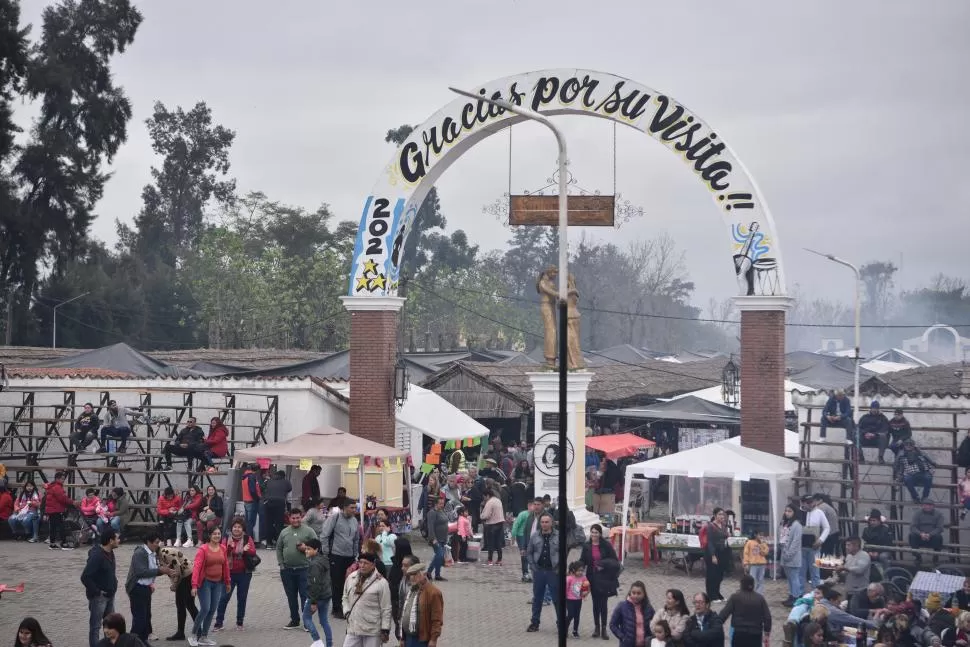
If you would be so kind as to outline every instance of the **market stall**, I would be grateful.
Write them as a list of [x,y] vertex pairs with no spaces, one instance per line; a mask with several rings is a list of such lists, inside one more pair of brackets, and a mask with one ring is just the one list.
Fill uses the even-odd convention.
[[[675,517],[681,512],[673,507],[677,490],[695,492],[706,507],[707,514],[715,506],[740,509],[741,529],[758,524],[772,533],[777,526],[780,510],[778,504],[786,499],[778,494],[787,492],[797,465],[788,459],[730,442],[724,441],[664,456],[627,466],[625,482],[625,500],[628,500],[632,482],[636,479],[656,479],[663,475],[670,476],[671,516]],[[758,496],[753,502],[742,496],[741,484],[763,481],[766,496]],[[755,509],[745,511],[745,506]],[[687,512],[693,515],[694,508]],[[620,547],[625,547],[625,538]]]
[[352,493],[348,487],[348,496],[357,495],[363,509],[367,494],[382,494],[385,500],[400,499],[400,494],[394,497],[391,487],[395,482],[400,492],[402,471],[409,482],[409,471],[406,465],[406,452],[355,436],[345,431],[330,427],[320,427],[278,443],[259,445],[234,451],[234,460],[237,464],[243,462],[256,462],[260,459],[267,459],[278,465],[295,465],[306,471],[312,465],[337,465],[357,476],[357,493]]
[[433,391],[411,384],[408,391],[408,396],[403,405],[396,415],[396,446],[410,453],[414,466],[422,463],[424,445],[422,436],[427,436],[436,442],[444,443],[475,438],[488,437],[489,429],[472,418]]

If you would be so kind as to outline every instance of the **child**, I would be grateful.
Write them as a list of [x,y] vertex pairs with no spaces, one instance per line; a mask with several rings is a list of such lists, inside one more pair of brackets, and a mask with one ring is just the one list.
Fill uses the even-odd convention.
[[967,468],[965,472],[965,478],[959,483],[960,491],[960,495],[962,500],[963,508],[960,515],[960,521],[964,520],[970,510],[970,468]]
[[665,647],[672,642],[672,633],[669,625],[666,620],[656,620],[652,625],[652,636],[648,643],[649,647]]
[[389,568],[392,566],[392,560],[394,548],[394,543],[398,537],[391,532],[388,523],[384,519],[377,522],[375,540],[381,547],[381,559],[385,566]]
[[455,536],[458,548],[458,554],[455,563],[468,563],[468,558],[467,553],[469,540],[472,536],[470,513],[463,505],[458,508],[457,532]]
[[94,488],[87,488],[85,497],[82,498],[79,506],[81,515],[88,527],[92,541],[98,536],[97,527],[98,517],[99,519],[98,509],[101,504],[101,500],[97,495],[97,490]]
[[578,628],[583,599],[589,594],[590,586],[585,574],[585,565],[581,560],[569,564],[569,573],[566,580],[566,618],[565,622],[567,629],[571,619],[573,623],[573,637],[579,638]]
[[324,647],[319,635],[313,622],[313,615],[317,614],[326,639],[325,646],[333,647],[333,641],[332,630],[328,621],[329,609],[332,597],[331,577],[329,571],[329,560],[320,553],[323,544],[316,538],[304,542],[304,553],[309,560],[307,595],[302,615],[304,627],[308,630],[313,640],[311,647]]
[[755,531],[750,534],[749,540],[745,543],[743,551],[743,566],[746,572],[754,578],[755,582],[755,591],[764,596],[764,578],[769,548],[762,531]]

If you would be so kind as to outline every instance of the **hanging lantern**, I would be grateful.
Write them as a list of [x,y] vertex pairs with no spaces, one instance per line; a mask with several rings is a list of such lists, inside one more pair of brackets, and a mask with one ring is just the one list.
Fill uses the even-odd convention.
[[740,374],[738,366],[733,362],[733,355],[724,367],[722,373],[722,399],[725,404],[731,406],[738,406],[739,402],[740,388]]
[[404,403],[407,397],[407,393],[409,388],[409,377],[407,368],[403,358],[399,358],[394,368],[393,387],[393,395],[397,406],[401,407]]

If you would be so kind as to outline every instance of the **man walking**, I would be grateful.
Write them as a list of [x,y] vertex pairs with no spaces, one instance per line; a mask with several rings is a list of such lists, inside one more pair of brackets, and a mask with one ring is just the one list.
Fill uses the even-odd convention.
[[344,589],[347,569],[353,564],[359,552],[361,544],[360,527],[355,515],[357,505],[352,501],[347,501],[338,513],[332,514],[324,521],[323,535],[320,539],[330,562],[330,570],[334,595],[334,604],[333,617],[340,619],[344,618],[341,593]]
[[127,575],[125,588],[129,598],[132,616],[131,633],[137,635],[144,643],[148,644],[148,637],[152,631],[151,602],[155,579],[159,575],[170,575],[174,572],[168,567],[159,564],[157,554],[160,543],[160,539],[156,531],[151,531],[146,535],[144,544],[136,548],[133,553],[129,570]]
[[410,587],[402,603],[401,624],[402,632],[401,647],[435,647],[442,631],[444,606],[442,592],[432,584],[420,563],[408,568],[406,574]]
[[116,564],[114,551],[120,543],[118,532],[112,528],[106,528],[100,535],[100,545],[92,547],[89,552],[87,562],[82,572],[80,579],[85,588],[89,609],[89,647],[96,647],[100,641],[102,621],[107,614],[114,612],[114,600],[117,589]]
[[376,570],[377,555],[361,554],[358,561],[359,568],[348,577],[342,590],[342,608],[346,615],[348,630],[342,647],[378,647],[389,640],[392,620],[391,597],[388,583]]
[[315,532],[308,526],[302,525],[302,511],[295,507],[289,513],[289,525],[280,532],[276,545],[277,557],[280,568],[280,576],[289,606],[290,619],[283,629],[295,629],[300,627],[301,612],[307,601],[309,559],[305,553],[305,543],[312,539],[317,539]]
[[[533,594],[531,622],[526,631],[531,632],[538,632],[545,591],[548,589],[554,599],[557,599],[558,584],[559,536],[554,528],[553,517],[545,512],[540,518],[540,532],[530,537],[527,554],[528,559],[533,575]],[[555,609],[557,621],[557,625],[562,622],[560,605],[556,604]]]

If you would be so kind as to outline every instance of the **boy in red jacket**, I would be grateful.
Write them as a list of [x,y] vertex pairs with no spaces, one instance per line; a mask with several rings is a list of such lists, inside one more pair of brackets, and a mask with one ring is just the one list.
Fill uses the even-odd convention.
[[[73,550],[73,547],[67,546],[64,525],[64,517],[67,510],[71,507],[76,507],[75,502],[68,497],[63,485],[66,476],[66,472],[56,472],[52,483],[46,485],[44,512],[48,517],[49,525],[49,550]],[[60,537],[60,545],[57,544]]]

